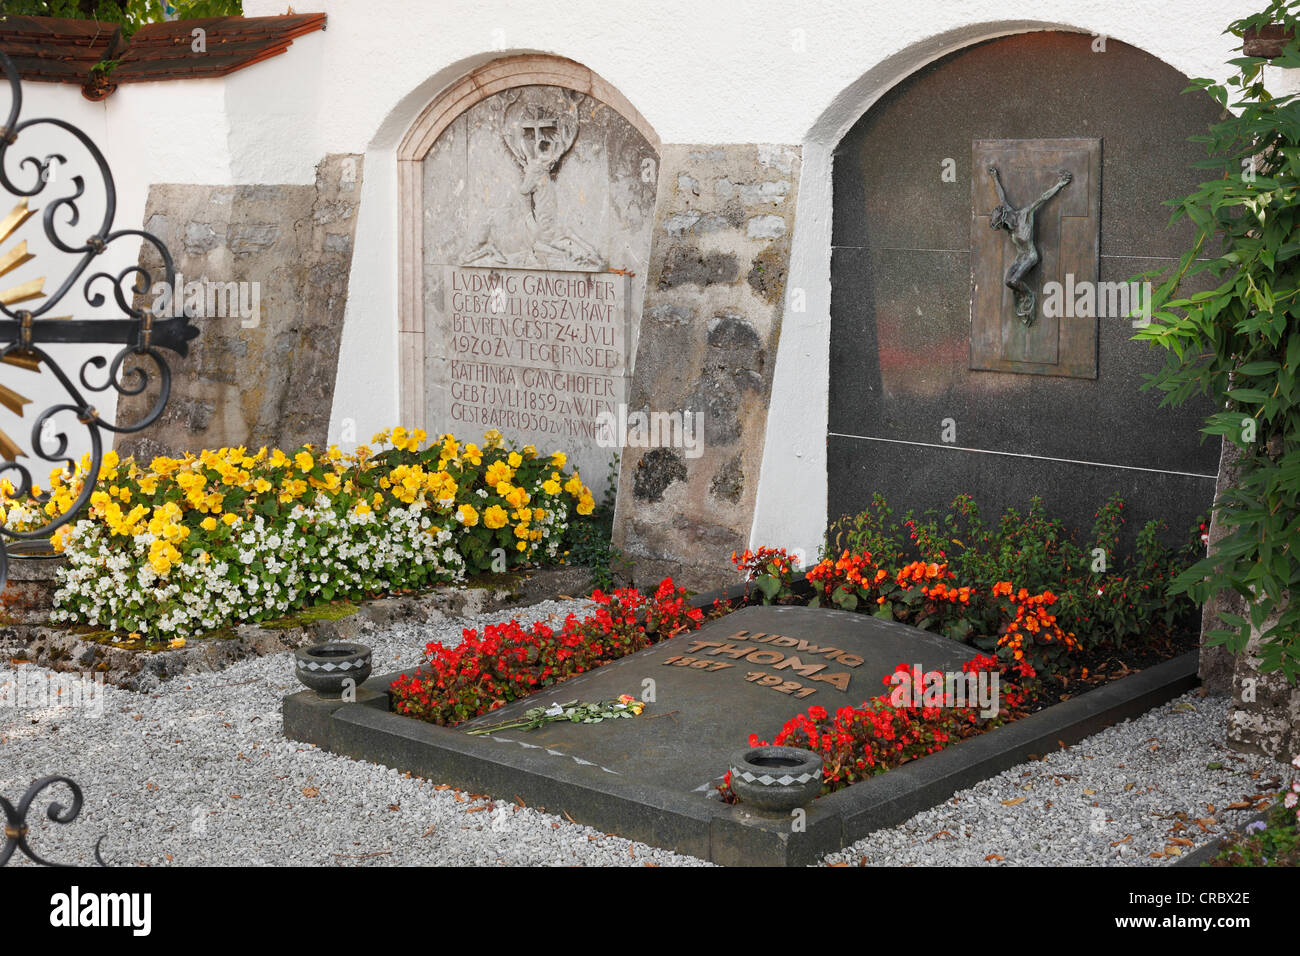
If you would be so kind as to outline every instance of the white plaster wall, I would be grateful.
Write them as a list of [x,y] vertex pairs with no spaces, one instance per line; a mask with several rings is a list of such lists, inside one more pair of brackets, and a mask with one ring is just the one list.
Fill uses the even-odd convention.
[[[778,143],[804,146],[789,286],[806,295],[806,311],[785,314],[752,540],[814,550],[824,530],[832,151],[841,136],[879,96],[918,67],[972,42],[1030,29],[1071,29],[1105,35],[1142,48],[1190,76],[1223,75],[1231,41],[1221,33],[1229,20],[1254,12],[1259,0],[990,0],[887,2],[755,0],[662,0],[654,5],[620,0],[566,0],[563,4],[510,0],[310,0],[301,7],[328,13],[327,30],[297,39],[286,54],[218,80],[123,86],[103,104],[86,104],[75,88],[28,84],[47,111],[80,118],[109,144],[122,195],[119,224],[138,224],[150,182],[211,183],[308,183],[325,153],[364,153],[364,177],[330,438],[343,444],[362,441],[397,418],[397,200],[395,146],[421,110],[441,89],[484,62],[506,54],[545,52],[577,60],[617,87],[653,126],[664,143]],[[284,14],[287,0],[244,0],[247,16]]]

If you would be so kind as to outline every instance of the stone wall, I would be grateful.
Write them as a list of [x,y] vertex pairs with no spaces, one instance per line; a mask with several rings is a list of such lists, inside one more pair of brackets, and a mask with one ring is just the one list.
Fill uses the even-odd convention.
[[[327,444],[362,175],[362,157],[331,154],[318,165],[315,185],[210,186],[163,184],[150,187],[144,226],[168,244],[183,282],[257,283],[257,295],[245,286],[243,305],[258,305],[254,315],[227,307],[222,314],[194,319],[201,331],[186,358],[168,355],[173,374],[171,397],[159,421],[137,434],[118,437],[117,451],[148,461],[156,455],[228,446],[297,446],[304,443]],[[155,401],[156,387],[119,402],[118,421],[137,421]],[[136,301],[153,305],[159,300],[152,292]],[[141,259],[157,275],[160,263]]]
[[690,458],[681,447],[624,448],[613,541],[632,561],[632,578],[640,585],[669,574],[688,587],[703,588],[734,580],[730,554],[747,546],[757,489],[777,341],[779,337],[801,158],[797,147],[745,145],[663,147],[646,294],[628,412],[702,413],[702,455]]

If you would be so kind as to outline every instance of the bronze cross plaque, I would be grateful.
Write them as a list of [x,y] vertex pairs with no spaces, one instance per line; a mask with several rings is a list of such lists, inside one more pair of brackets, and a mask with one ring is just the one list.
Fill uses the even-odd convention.
[[975,140],[972,145],[971,301],[971,369],[1095,379],[1097,375],[1097,321],[1095,315],[1074,316],[1072,291],[1099,280],[1101,139],[1032,139],[1028,140]]

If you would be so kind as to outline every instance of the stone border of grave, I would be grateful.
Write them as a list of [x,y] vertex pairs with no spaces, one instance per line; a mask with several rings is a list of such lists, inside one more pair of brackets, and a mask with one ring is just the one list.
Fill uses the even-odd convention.
[[[600,830],[726,865],[805,866],[882,828],[893,826],[967,788],[1008,768],[1075,743],[1111,725],[1143,713],[1197,686],[1197,653],[1190,652],[813,801],[798,833],[788,817],[764,816],[745,807],[626,780],[599,767],[558,764],[547,751],[488,736],[475,736],[390,712],[389,686],[401,673],[374,676],[359,688],[355,702],[323,700],[310,691],[284,697],[282,708],[284,736],[347,757],[368,761],[504,800],[516,799]],[[748,593],[745,584],[695,597],[691,606],[707,609],[715,600],[734,601]]]
[[165,680],[188,674],[219,671],[248,658],[287,652],[325,642],[354,640],[366,623],[382,626],[401,621],[430,622],[472,616],[553,599],[562,594],[584,595],[590,592],[590,573],[583,567],[544,568],[520,572],[503,585],[444,586],[420,593],[381,597],[354,605],[315,605],[279,621],[230,625],[211,636],[188,639],[182,648],[136,648],[119,646],[111,641],[90,639],[84,632],[48,624],[54,586],[54,573],[62,559],[41,558],[33,560],[13,559],[5,597],[10,621],[0,625],[0,657],[61,671],[104,675],[105,682],[135,692],[150,692]]

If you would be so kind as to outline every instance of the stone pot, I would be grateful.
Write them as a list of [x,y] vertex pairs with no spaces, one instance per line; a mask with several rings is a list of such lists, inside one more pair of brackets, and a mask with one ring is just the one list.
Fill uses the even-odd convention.
[[359,687],[372,672],[372,649],[365,645],[349,642],[332,642],[319,644],[299,649],[295,653],[295,669],[297,678],[320,697],[328,699],[336,699],[341,697],[345,689]]
[[787,812],[808,803],[819,794],[822,786],[822,759],[820,755],[804,749],[781,746],[764,746],[738,751],[730,760],[731,788],[741,802],[756,809],[777,812]]

